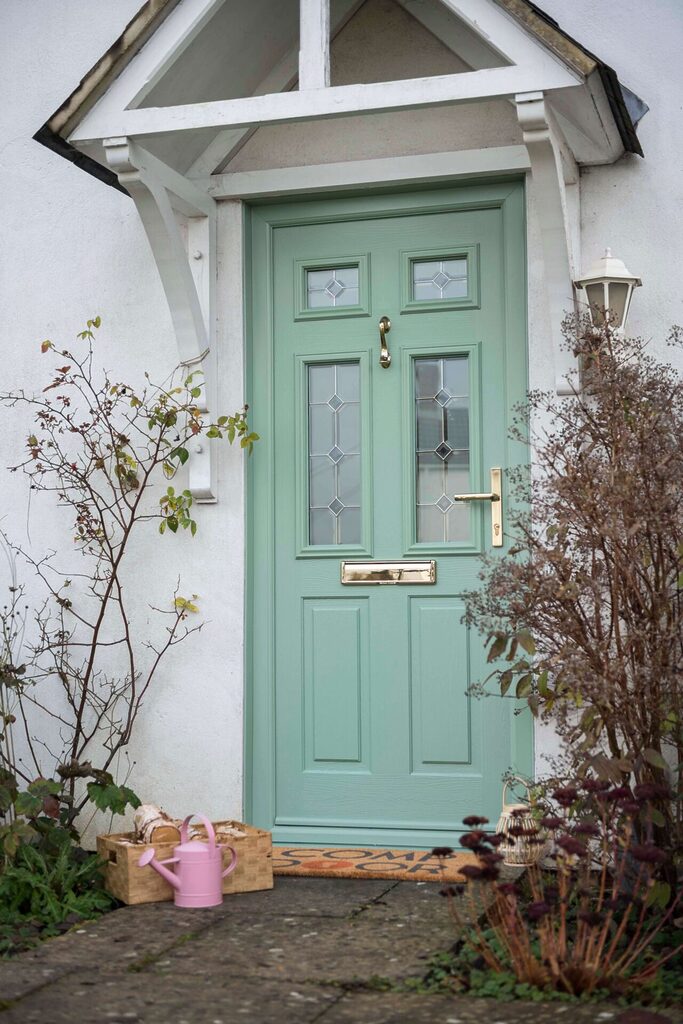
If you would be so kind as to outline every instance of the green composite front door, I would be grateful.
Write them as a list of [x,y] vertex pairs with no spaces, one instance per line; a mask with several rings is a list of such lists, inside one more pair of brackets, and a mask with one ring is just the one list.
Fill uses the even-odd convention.
[[525,390],[523,187],[508,181],[465,189],[263,207],[252,210],[252,344],[250,366],[253,425],[263,439],[253,457],[250,485],[250,787],[252,816],[281,842],[428,846],[453,839],[468,813],[498,816],[503,772],[530,769],[530,725],[501,698],[476,699],[467,689],[487,673],[482,639],[463,623],[463,592],[476,586],[480,553],[498,551],[509,508],[503,484],[502,500],[455,501],[454,495],[496,489],[495,471],[521,459],[507,438],[511,408]]

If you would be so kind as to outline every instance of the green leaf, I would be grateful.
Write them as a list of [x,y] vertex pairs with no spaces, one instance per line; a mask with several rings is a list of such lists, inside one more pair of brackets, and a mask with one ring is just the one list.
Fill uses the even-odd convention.
[[516,698],[527,698],[532,691],[532,682],[533,678],[531,674],[529,673],[520,678],[516,687]]
[[178,459],[178,460],[182,466],[188,461],[189,457],[189,453],[187,449],[183,447],[179,447],[172,450],[170,454],[171,457]]
[[650,816],[652,823],[658,827],[664,828],[666,825],[666,820],[664,815],[659,809],[655,808],[651,808],[650,812]]
[[646,902],[646,906],[654,906],[660,909],[664,909],[668,905],[671,895],[671,887],[669,883],[659,881],[654,883],[650,889]]
[[509,670],[502,673],[499,679],[501,696],[505,696],[510,688],[512,681],[513,675],[512,671]]
[[667,766],[665,760],[659,752],[651,748],[645,748],[642,752],[642,756],[648,763],[657,768],[665,770]]
[[536,647],[532,637],[528,630],[521,630],[516,634],[516,638],[527,654],[532,655],[536,653]]
[[548,674],[547,670],[545,670],[539,674],[538,679],[537,686],[539,694],[543,697],[547,697],[550,696],[550,690],[548,686]]
[[28,792],[20,792],[17,796],[14,804],[16,813],[26,817],[33,817],[39,814],[42,808],[42,799]]
[[499,636],[495,639],[490,648],[487,657],[487,662],[490,663],[500,657],[504,652],[507,646],[508,638],[504,636]]
[[101,810],[108,810],[116,814],[123,814],[127,806],[139,807],[141,802],[135,793],[126,786],[118,786],[114,783],[102,784],[95,782],[90,782],[87,786],[88,797]]

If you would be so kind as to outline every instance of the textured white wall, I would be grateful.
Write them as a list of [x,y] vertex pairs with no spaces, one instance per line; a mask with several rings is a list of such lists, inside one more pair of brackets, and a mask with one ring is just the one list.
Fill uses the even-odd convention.
[[[0,147],[0,217],[4,242],[0,265],[0,387],[39,388],[44,378],[36,347],[44,337],[70,340],[86,316],[101,312],[104,322],[98,345],[108,366],[129,377],[173,366],[175,351],[169,315],[144,234],[130,200],[83,173],[31,140],[31,136],[111,43],[140,4],[134,0],[4,0],[0,8],[0,93],[4,98]],[[131,753],[137,763],[131,782],[142,796],[182,812],[197,809],[224,816],[240,814],[242,781],[243,649],[243,474],[240,453],[227,450],[220,458],[220,504],[198,509],[198,538],[151,538],[140,550],[141,575],[131,583],[138,615],[144,616],[150,589],[162,601],[180,573],[184,590],[200,594],[206,628],[170,661],[143,715]],[[670,323],[683,320],[677,269],[683,264],[681,82],[679,54],[683,48],[683,7],[679,0],[652,0],[645,11],[640,0],[544,0],[545,9],[568,31],[615,68],[621,79],[651,106],[639,131],[646,157],[626,156],[615,166],[586,170],[582,177],[582,255],[586,266],[608,243],[645,282],[633,301],[631,325],[660,348]],[[379,115],[340,133],[343,122],[260,130],[232,163],[235,168],[270,166],[511,143],[520,138],[509,104],[487,104],[454,111]],[[385,0],[374,0],[356,24],[348,26],[336,45],[336,81],[349,80],[379,54],[372,27],[384,29],[383,66],[374,77],[388,77],[392,67],[400,70],[398,77],[457,68],[438,42],[417,27],[408,38],[403,17]],[[222,408],[232,409],[242,401],[242,371],[239,255],[235,250],[237,204],[226,204],[221,215],[221,249],[219,368]],[[530,190],[529,249],[530,383],[548,387],[553,379],[537,229]],[[26,541],[28,495],[22,478],[2,473],[4,526],[18,541]],[[68,558],[70,538],[47,509],[30,516],[31,541],[35,552],[58,543]],[[0,410],[0,467],[15,461],[29,428],[19,415]],[[553,743],[539,733],[539,755]]]
[[[33,141],[31,137],[121,31],[140,3],[136,0],[4,0],[0,8],[0,93],[4,99],[0,163],[0,217],[3,245],[0,261],[0,388],[41,389],[47,367],[38,352],[41,339],[70,342],[86,318],[97,312],[104,318],[97,342],[102,361],[119,376],[138,381],[147,368],[160,379],[178,362],[167,303],[133,202]],[[143,636],[149,600],[168,605],[178,575],[183,580],[181,593],[198,593],[206,626],[170,657],[143,712],[130,753],[137,763],[129,782],[141,796],[184,813],[196,809],[220,817],[240,816],[242,803],[243,525],[243,457],[239,451],[226,448],[219,465],[221,503],[198,509],[198,537],[160,538],[151,524],[147,543],[140,544],[128,585]],[[53,546],[72,559],[69,531],[44,502],[27,516],[26,480],[4,469],[21,454],[30,424],[18,414],[0,408],[1,525],[19,542],[27,543],[27,520],[34,553]],[[218,362],[222,409],[231,411],[243,403],[241,342],[227,345],[223,328]],[[221,288],[222,326],[234,323],[234,310],[240,308],[241,287],[233,272]],[[225,251],[234,204],[225,204],[221,216],[221,259],[231,258]]]

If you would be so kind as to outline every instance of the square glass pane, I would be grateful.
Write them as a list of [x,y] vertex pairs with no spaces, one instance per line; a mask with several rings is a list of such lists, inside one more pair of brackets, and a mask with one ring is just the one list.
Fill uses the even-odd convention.
[[337,543],[344,544],[355,544],[359,543],[361,532],[361,517],[359,508],[346,508],[338,515],[338,538]]
[[329,307],[330,308],[359,305],[359,267],[355,266],[306,271],[306,285],[307,307],[313,309]]
[[433,398],[441,388],[441,361],[437,359],[432,359],[422,358],[415,361],[415,392],[416,398]]
[[331,364],[313,364],[309,366],[308,374],[309,398],[309,404],[326,404],[335,392],[335,366]]
[[361,527],[360,382],[359,362],[347,363],[311,364],[308,368],[308,478],[309,485],[308,532],[310,545],[360,544],[361,540]]
[[360,455],[344,456],[337,467],[337,496],[345,507],[360,507],[361,488],[360,467]]
[[414,366],[416,450],[415,454],[416,538],[417,543],[464,543],[470,537],[470,512],[468,506],[461,506],[453,500],[454,494],[470,490],[470,436],[469,377],[467,356],[415,359]]
[[428,454],[417,454],[417,504],[422,505],[435,504],[439,499],[446,489],[446,465],[440,457],[429,452]]
[[450,542],[458,543],[464,543],[468,541],[470,536],[470,509],[467,504],[459,503],[455,503],[446,514],[446,525],[447,531],[446,540]]
[[347,403],[339,407],[337,419],[339,433],[338,438],[340,447],[346,455],[357,454],[360,449],[360,405],[356,403]]
[[469,368],[467,356],[445,359],[443,367],[443,380],[444,388],[449,392],[452,397],[467,397],[469,394]]
[[334,515],[326,508],[324,509],[310,509],[310,543],[313,545],[330,545],[336,543],[335,536],[336,520]]
[[413,261],[411,265],[412,269],[412,296],[414,300],[423,301],[439,301],[467,297],[468,291],[467,258],[463,258],[420,261]]
[[327,508],[334,498],[336,493],[336,473],[335,466],[327,456],[315,456],[310,458],[310,508]]
[[309,411],[309,449],[310,455],[327,455],[334,446],[335,442],[335,412],[327,405],[311,405]]
[[445,408],[445,440],[455,449],[469,449],[469,402],[467,398],[450,399]]
[[418,400],[416,404],[417,426],[417,450],[421,452],[426,451],[435,451],[444,439],[443,434],[443,409],[435,400]]

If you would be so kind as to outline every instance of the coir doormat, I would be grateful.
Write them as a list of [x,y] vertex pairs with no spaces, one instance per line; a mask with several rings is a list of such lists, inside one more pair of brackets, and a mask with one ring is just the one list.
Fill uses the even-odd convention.
[[277,875],[316,877],[375,878],[396,880],[462,882],[467,881],[458,871],[464,864],[477,864],[476,856],[468,853],[456,853],[440,862],[430,851],[403,849],[365,848],[327,848],[273,847],[273,873]]

